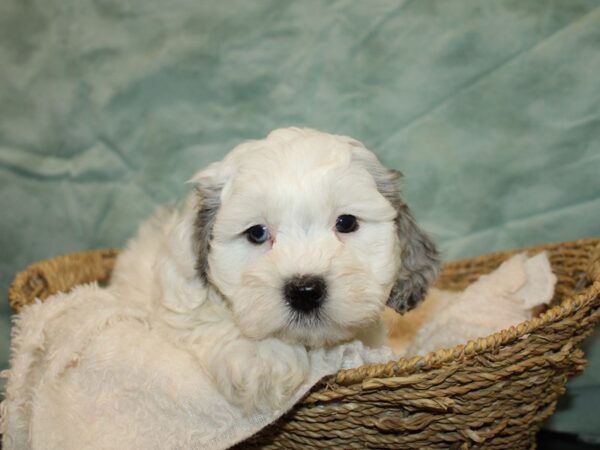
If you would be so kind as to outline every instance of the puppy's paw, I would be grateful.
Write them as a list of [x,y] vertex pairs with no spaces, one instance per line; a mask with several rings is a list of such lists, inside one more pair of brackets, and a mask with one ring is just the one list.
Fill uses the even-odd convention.
[[307,353],[304,347],[286,344],[273,338],[261,341],[239,340],[232,342],[218,353],[211,363],[210,371],[218,388],[231,404],[238,406],[248,415],[275,411],[284,406],[298,388],[308,378],[309,366]]

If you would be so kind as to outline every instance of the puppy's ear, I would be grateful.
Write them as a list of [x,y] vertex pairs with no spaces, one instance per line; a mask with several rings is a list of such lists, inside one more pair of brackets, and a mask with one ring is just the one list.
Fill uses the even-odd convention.
[[222,162],[218,162],[210,165],[205,169],[196,174],[190,181],[195,184],[195,194],[196,214],[194,222],[194,231],[193,235],[194,251],[196,258],[195,269],[200,279],[206,284],[208,283],[208,260],[215,221],[221,204],[221,197],[226,181],[229,177],[226,169],[226,165]]
[[392,205],[396,210],[397,214],[395,220],[401,255],[400,254],[401,263],[397,278],[386,304],[402,314],[415,307],[425,296],[430,285],[436,277],[439,271],[440,263],[435,245],[425,232],[418,227],[408,207],[400,197],[400,184],[401,172],[385,168],[370,151],[357,141],[349,140],[348,142],[353,148],[353,154],[369,172],[375,181],[378,190]]
[[226,196],[232,179],[237,170],[239,158],[250,152],[260,145],[260,141],[247,141],[239,145],[229,152],[223,160],[213,163],[193,176],[189,182],[195,185],[196,205],[197,214],[194,223],[194,251],[196,255],[196,273],[205,284],[209,283],[209,266],[208,262],[214,225],[220,208],[222,199]]
[[440,265],[436,248],[432,241],[417,225],[409,209],[399,196],[391,202],[397,210],[396,224],[401,252],[401,266],[395,283],[391,291],[387,304],[398,312],[402,314],[410,310],[423,300],[431,283],[437,276]]
[[208,256],[210,249],[210,245],[213,235],[213,228],[220,205],[220,195],[222,190],[222,186],[216,185],[205,185],[199,184],[196,188],[196,193],[198,200],[198,209],[194,225],[194,236],[196,260],[195,268],[201,280],[206,284],[208,281]]

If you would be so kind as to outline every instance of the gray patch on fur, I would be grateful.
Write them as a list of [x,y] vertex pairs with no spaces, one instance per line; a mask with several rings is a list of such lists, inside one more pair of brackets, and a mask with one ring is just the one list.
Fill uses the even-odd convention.
[[196,271],[204,283],[208,283],[208,256],[210,249],[214,224],[220,205],[220,197],[222,186],[205,186],[199,185],[196,190],[199,197],[199,208],[196,217],[194,234],[196,261]]
[[412,309],[423,300],[430,285],[438,275],[440,264],[437,249],[430,238],[417,225],[408,207],[398,198],[396,203],[392,202],[398,213],[396,221],[401,250],[401,268],[396,282],[392,290],[387,304],[400,313],[404,313]]
[[374,178],[378,191],[390,202],[397,212],[395,221],[401,250],[401,267],[387,303],[391,307],[402,314],[412,309],[423,300],[430,285],[437,276],[440,265],[435,245],[425,232],[418,227],[408,207],[401,199],[399,181],[402,175],[399,171],[387,169],[374,158],[367,160],[360,158],[365,167]]

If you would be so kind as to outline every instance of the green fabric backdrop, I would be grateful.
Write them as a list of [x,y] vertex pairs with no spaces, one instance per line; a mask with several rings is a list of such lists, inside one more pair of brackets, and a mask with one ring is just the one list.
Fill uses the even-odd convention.
[[[447,260],[517,246],[600,235],[600,0],[315,1],[77,0],[0,0],[0,290],[5,291],[13,274],[35,260],[81,249],[121,245],[157,204],[175,199],[185,191],[184,181],[197,169],[219,158],[241,140],[263,136],[271,129],[287,125],[303,125],[352,136],[366,143],[384,162],[405,172],[405,196],[420,222],[437,239]],[[591,370],[571,384],[570,394],[550,427],[600,434],[600,419],[594,408],[600,401],[600,338],[595,338]],[[6,366],[11,312],[1,301],[0,366]]]

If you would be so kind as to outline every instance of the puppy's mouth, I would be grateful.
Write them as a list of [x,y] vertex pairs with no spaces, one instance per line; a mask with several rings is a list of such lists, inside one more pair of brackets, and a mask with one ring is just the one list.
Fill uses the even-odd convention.
[[321,348],[333,346],[352,338],[352,334],[341,328],[325,317],[324,313],[305,315],[299,315],[295,313],[291,313],[286,326],[280,329],[276,334],[279,339],[294,344],[300,344],[310,348]]
[[328,313],[327,308],[324,307],[305,312],[289,309],[285,325],[278,330],[275,334],[278,338],[293,344],[300,344],[310,348],[318,348],[329,347],[351,339],[355,333],[352,329],[347,329],[339,325]]
[[307,311],[301,311],[291,308],[290,309],[287,322],[287,328],[315,328],[324,326],[328,319],[326,313],[320,308]]

